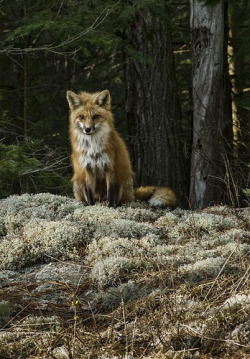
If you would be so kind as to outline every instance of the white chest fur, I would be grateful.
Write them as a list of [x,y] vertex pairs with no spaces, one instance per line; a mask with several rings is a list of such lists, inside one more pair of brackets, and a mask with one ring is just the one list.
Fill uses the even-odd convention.
[[110,129],[108,124],[103,124],[101,129],[100,127],[96,132],[91,135],[87,135],[82,132],[78,131],[77,136],[78,141],[77,142],[77,150],[79,154],[79,162],[83,169],[84,168],[89,169],[96,173],[100,176],[104,176],[106,169],[110,168],[110,160],[108,155],[105,150],[106,148],[107,142],[109,138]]

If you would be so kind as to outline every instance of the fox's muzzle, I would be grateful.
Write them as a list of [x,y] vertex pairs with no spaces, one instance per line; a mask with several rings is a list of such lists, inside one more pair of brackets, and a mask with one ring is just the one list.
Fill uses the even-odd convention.
[[96,127],[94,126],[90,127],[85,127],[84,129],[84,133],[88,135],[91,135],[94,131],[95,133]]

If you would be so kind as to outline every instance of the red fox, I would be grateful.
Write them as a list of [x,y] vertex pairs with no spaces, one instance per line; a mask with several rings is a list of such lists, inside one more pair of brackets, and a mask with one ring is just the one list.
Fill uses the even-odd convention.
[[110,207],[124,203],[133,202],[135,198],[143,201],[147,200],[151,206],[161,207],[165,206],[176,207],[176,197],[174,191],[167,187],[156,187],[152,186],[139,188],[134,190],[133,185],[133,172],[130,157],[124,141],[122,139],[114,127],[114,121],[111,109],[111,97],[108,89],[103,91],[91,94],[83,91],[79,95],[71,91],[67,91],[67,98],[70,109],[70,137],[72,149],[72,162],[74,173],[72,180],[74,196],[79,201],[85,202],[89,205],[94,205],[96,200],[101,201],[107,199]]

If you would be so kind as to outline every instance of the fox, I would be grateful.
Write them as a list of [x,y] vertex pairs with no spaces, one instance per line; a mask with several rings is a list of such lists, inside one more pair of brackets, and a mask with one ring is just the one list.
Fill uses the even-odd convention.
[[66,95],[69,106],[69,133],[72,151],[71,158],[73,170],[73,176],[71,180],[75,199],[89,205],[95,205],[96,201],[108,201],[109,208],[132,202],[136,199],[148,202],[151,207],[175,207],[177,202],[175,193],[170,187],[159,187],[151,186],[141,187],[134,189],[133,182],[134,174],[128,150],[124,141],[115,128],[113,114],[111,110],[111,96],[109,90],[105,90],[98,92],[90,93],[83,91],[78,94],[68,90]]

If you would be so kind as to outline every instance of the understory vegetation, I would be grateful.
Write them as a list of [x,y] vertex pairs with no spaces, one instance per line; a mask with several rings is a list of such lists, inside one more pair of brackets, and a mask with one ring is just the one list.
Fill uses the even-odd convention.
[[90,207],[81,204],[70,198],[44,193],[44,194],[12,196],[0,201],[0,358],[128,358],[235,358],[248,358],[250,354],[249,344],[250,328],[249,320],[250,300],[249,284],[250,208],[237,209],[224,206],[211,207],[200,211],[153,209],[142,203],[134,203],[114,209],[109,208],[102,204]]

